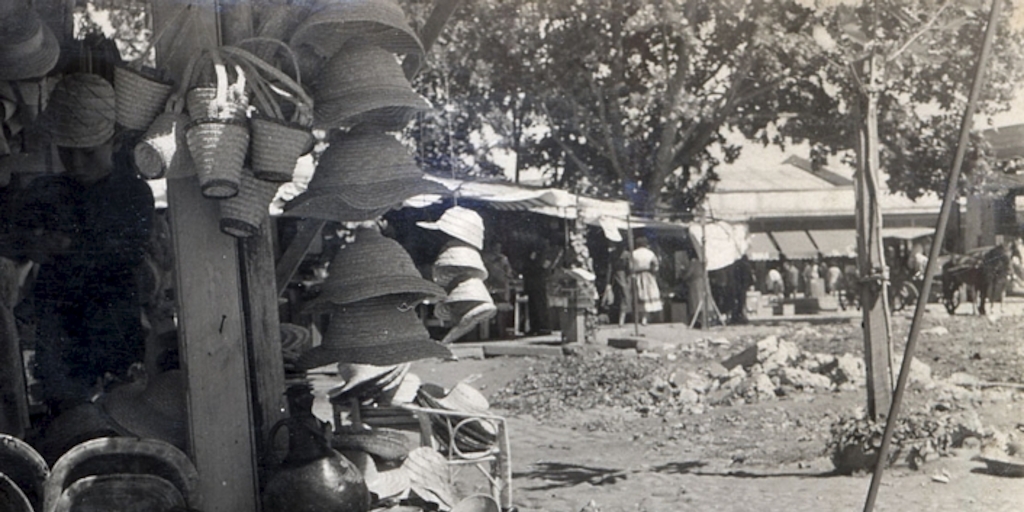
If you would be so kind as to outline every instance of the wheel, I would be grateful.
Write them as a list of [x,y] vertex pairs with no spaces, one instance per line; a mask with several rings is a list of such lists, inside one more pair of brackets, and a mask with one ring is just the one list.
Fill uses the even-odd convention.
[[901,311],[911,304],[915,303],[919,294],[917,288],[910,281],[905,281],[898,285],[892,294],[891,303],[893,311]]

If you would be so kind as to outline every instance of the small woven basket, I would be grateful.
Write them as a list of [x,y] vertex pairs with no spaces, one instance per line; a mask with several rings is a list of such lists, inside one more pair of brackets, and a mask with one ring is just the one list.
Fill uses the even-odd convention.
[[114,71],[114,84],[116,103],[116,121],[125,128],[142,131],[146,130],[162,110],[174,87],[173,83],[157,80],[149,76],[143,71],[124,66],[117,66]]
[[236,195],[241,181],[242,170],[249,144],[249,128],[245,121],[213,119],[203,119],[189,124],[186,130],[187,145],[194,161],[203,195],[212,198],[224,198]]
[[254,117],[251,122],[251,162],[256,178],[272,182],[288,182],[292,179],[297,160],[311,149],[314,138],[309,130],[299,125],[262,117]]
[[249,105],[247,96],[241,96],[235,101],[223,103],[215,107],[214,102],[218,92],[216,87],[196,87],[189,90],[186,96],[186,107],[192,120],[210,119],[209,118],[242,120],[246,118]]
[[225,233],[238,238],[245,238],[253,236],[259,233],[262,220],[269,215],[269,206],[279,188],[279,184],[258,179],[249,169],[243,169],[239,188],[237,196],[224,199],[219,201],[220,213],[220,229]]
[[134,148],[134,157],[137,169],[142,176],[148,179],[158,179],[164,177],[173,178],[186,177],[194,174],[194,167],[189,163],[190,157],[185,137],[185,127],[189,120],[187,116],[182,113],[168,111],[161,114],[153,121],[149,128]]

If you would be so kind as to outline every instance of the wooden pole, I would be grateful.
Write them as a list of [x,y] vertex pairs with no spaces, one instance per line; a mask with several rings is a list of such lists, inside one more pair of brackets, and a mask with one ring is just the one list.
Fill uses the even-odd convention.
[[875,502],[902,399],[909,377],[912,360],[934,276],[936,272],[946,230],[951,211],[956,203],[958,181],[964,157],[968,148],[973,115],[984,80],[984,71],[989,55],[1002,5],[1001,0],[993,0],[984,36],[983,43],[974,73],[968,101],[961,124],[957,149],[951,169],[925,271],[925,278],[918,299],[893,397],[889,411],[868,494],[865,501],[864,512],[871,512]]
[[[203,197],[195,175],[167,180],[169,215],[175,254],[181,359],[186,373],[190,455],[200,475],[199,490],[203,500],[200,508],[206,512],[246,510],[258,510],[257,464],[248,349],[246,342],[238,248],[234,239],[219,230],[219,208],[217,202]],[[157,47],[157,63],[180,80],[185,61],[204,45],[219,41],[220,22],[212,0],[192,8],[200,11],[176,31],[191,36],[166,38]],[[155,0],[152,5],[155,27],[168,23],[181,9],[181,3],[174,0]]]

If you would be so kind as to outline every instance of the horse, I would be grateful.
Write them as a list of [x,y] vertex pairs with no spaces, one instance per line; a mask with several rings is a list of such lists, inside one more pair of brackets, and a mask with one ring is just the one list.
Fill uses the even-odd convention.
[[958,291],[964,285],[970,286],[978,296],[978,313],[986,315],[986,298],[990,302],[1000,302],[1007,283],[1010,266],[1010,247],[1006,244],[999,244],[984,251],[980,257],[976,254],[954,255],[943,265],[942,276],[943,297],[945,306],[949,314],[953,314],[960,303]]

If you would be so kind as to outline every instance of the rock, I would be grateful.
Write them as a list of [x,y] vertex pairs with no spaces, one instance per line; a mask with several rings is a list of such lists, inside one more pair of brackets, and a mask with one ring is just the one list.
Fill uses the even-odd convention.
[[713,379],[719,379],[728,378],[729,374],[729,370],[721,364],[716,362],[711,362],[704,366],[703,369],[704,373]]
[[647,359],[657,360],[661,359],[662,355],[661,353],[648,351],[639,352],[639,357]]
[[978,378],[965,372],[957,372],[950,375],[946,380],[948,382],[955,385],[966,386],[977,386],[982,381]]
[[[915,357],[911,359],[910,372],[908,379],[908,383],[932,384],[933,380],[931,376],[931,367]],[[902,358],[897,357],[893,364],[896,369],[901,368],[902,362]]]
[[712,346],[727,347],[731,345],[731,341],[726,338],[721,337],[719,338],[708,339],[708,343]]
[[849,354],[844,354],[836,359],[837,366],[831,376],[833,382],[839,385],[846,385],[858,387],[865,385],[866,373],[865,364],[862,358]]
[[759,374],[744,380],[736,390],[745,398],[760,401],[764,401],[774,399],[776,395],[775,392],[776,387],[772,382],[769,376],[765,374]]
[[711,388],[712,382],[711,380],[697,373],[688,373],[683,375],[677,385],[681,388],[692,390],[701,394],[706,393]]
[[802,356],[800,349],[795,343],[779,339],[773,336],[761,340],[757,344],[757,359],[767,372],[776,368],[789,366],[797,362]]
[[923,329],[919,334],[926,335],[931,335],[936,336],[947,335],[950,333],[946,327],[939,325],[941,326],[937,326],[927,329]]
[[798,368],[787,367],[780,370],[778,374],[781,384],[792,386],[801,389],[812,389],[827,390],[832,388],[832,380],[827,376],[810,372],[810,371]]
[[758,345],[751,345],[742,351],[730,357],[721,363],[727,369],[732,370],[737,367],[749,367],[758,362]]
[[689,405],[696,404],[700,401],[700,395],[695,391],[691,389],[682,389],[678,396],[678,400],[683,404]]

